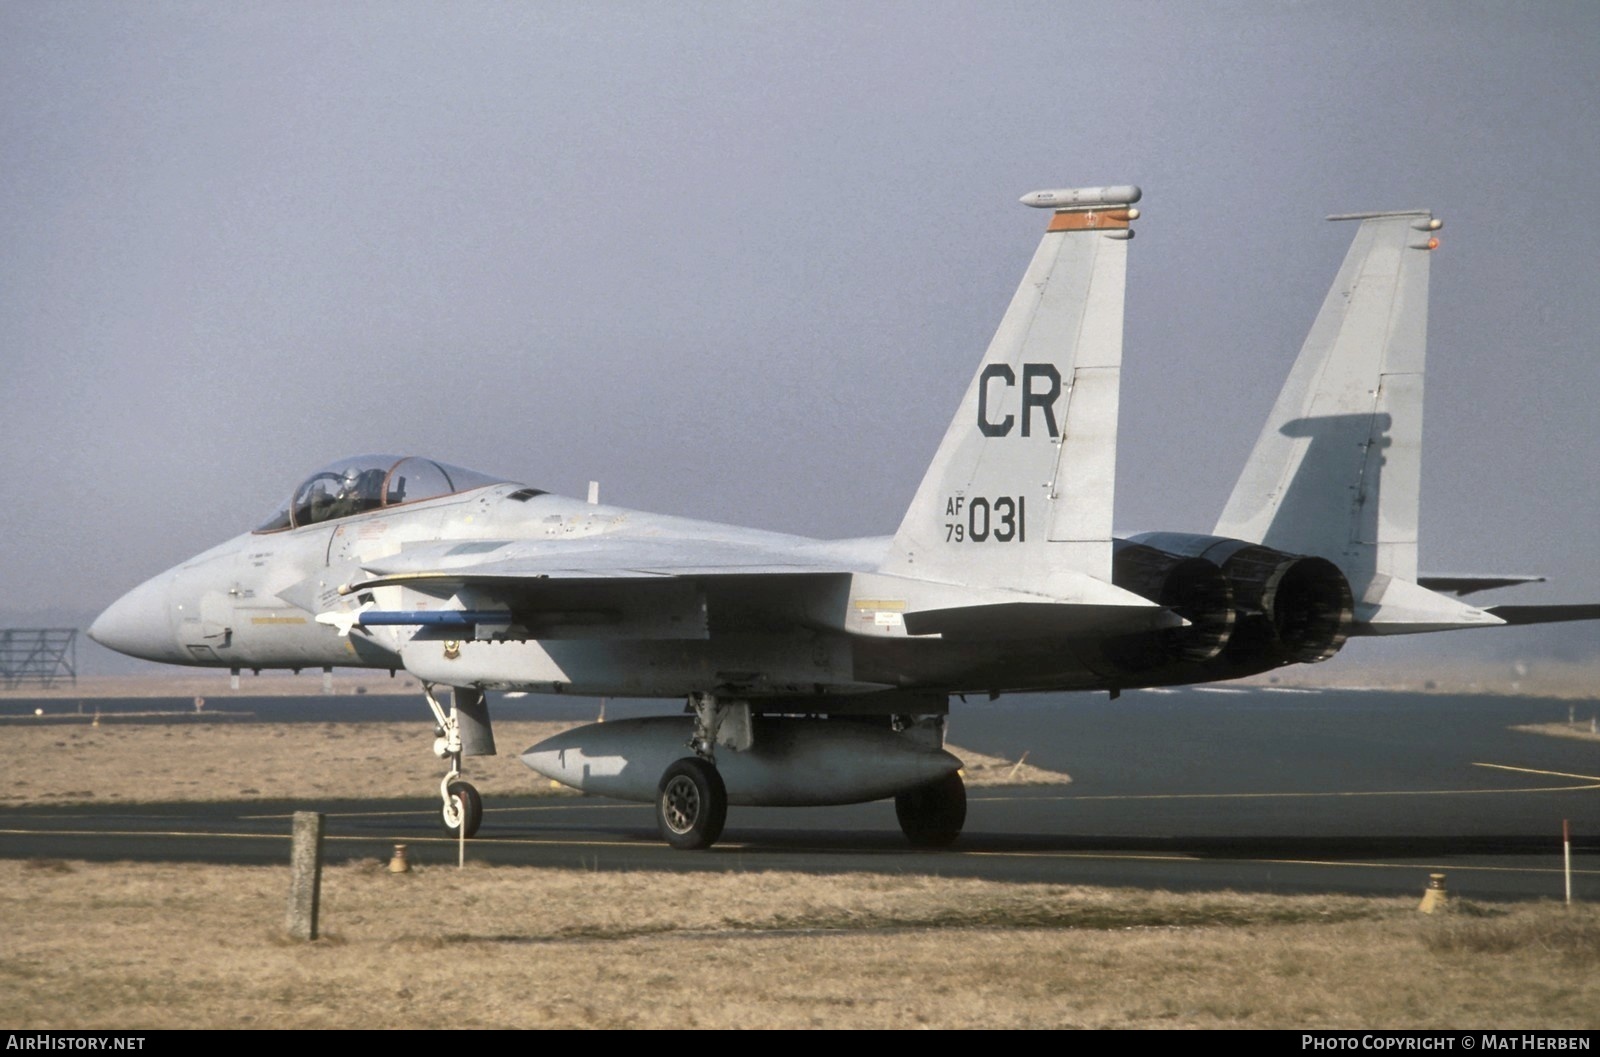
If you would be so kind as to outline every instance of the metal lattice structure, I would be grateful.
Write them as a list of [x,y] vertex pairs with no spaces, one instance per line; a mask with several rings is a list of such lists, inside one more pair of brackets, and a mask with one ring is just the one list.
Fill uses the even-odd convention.
[[24,684],[37,684],[45,688],[53,687],[59,681],[68,681],[76,685],[76,641],[78,632],[77,628],[0,628],[0,683],[9,690]]

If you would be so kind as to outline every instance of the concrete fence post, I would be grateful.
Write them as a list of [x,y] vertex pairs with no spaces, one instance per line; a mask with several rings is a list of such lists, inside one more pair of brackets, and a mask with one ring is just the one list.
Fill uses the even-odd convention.
[[287,919],[287,929],[291,938],[299,940],[315,940],[318,936],[318,921],[324,821],[324,815],[316,812],[296,812],[293,817],[293,829],[291,863],[291,880]]

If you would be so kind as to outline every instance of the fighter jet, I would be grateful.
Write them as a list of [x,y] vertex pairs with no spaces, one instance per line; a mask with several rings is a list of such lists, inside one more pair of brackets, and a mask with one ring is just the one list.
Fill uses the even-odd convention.
[[[1161,533],[1115,540],[1111,529],[1127,255],[1141,190],[1119,186],[1032,192],[1021,201],[1050,213],[1045,234],[894,536],[825,541],[600,505],[415,456],[368,455],[342,459],[308,476],[263,524],[137,586],[98,617],[90,636],[125,654],[178,664],[249,669],[349,666],[407,671],[419,680],[436,725],[435,753],[446,763],[439,789],[445,828],[471,837],[482,822],[482,798],[462,774],[463,758],[495,752],[486,691],[685,699],[685,714],[589,725],[544,741],[521,756],[534,770],[589,793],[654,803],[661,837],[676,848],[707,848],[720,838],[729,805],[827,805],[893,798],[901,828],[915,845],[944,846],[958,838],[967,810],[959,760],[943,749],[950,696],[1048,690],[1106,690],[1227,679],[1332,657],[1350,637],[1600,616],[1600,605],[1546,611],[1479,609],[1430,590],[1416,572],[1416,509],[1429,254],[1439,225],[1427,212],[1363,215],[1348,257],[1213,536]],[[1462,576],[1433,584],[1453,591],[1490,586],[1490,577]]]

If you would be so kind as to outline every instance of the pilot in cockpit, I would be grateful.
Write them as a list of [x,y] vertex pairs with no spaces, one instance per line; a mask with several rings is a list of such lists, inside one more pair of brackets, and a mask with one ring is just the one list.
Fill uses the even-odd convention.
[[383,469],[372,469],[362,470],[356,467],[350,467],[342,474],[337,492],[332,498],[325,513],[319,520],[343,517],[373,509],[381,505],[381,495],[384,473]]

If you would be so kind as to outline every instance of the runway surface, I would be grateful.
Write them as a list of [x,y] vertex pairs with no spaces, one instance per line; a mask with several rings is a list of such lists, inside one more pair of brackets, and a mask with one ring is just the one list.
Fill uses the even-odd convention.
[[[817,809],[731,809],[723,842],[706,853],[674,852],[658,842],[651,806],[580,797],[505,799],[488,802],[482,832],[465,849],[471,861],[585,869],[931,873],[998,880],[1163,888],[1419,895],[1430,872],[1444,872],[1453,893],[1476,900],[1563,897],[1562,821],[1571,821],[1574,895],[1600,900],[1600,743],[1510,731],[1511,725],[1566,721],[1569,704],[1559,701],[1342,691],[1190,690],[1130,693],[1113,703],[1101,695],[1041,695],[956,706],[950,739],[963,747],[1066,772],[1070,786],[971,790],[967,828],[953,849],[929,853],[907,847],[888,803]],[[439,830],[436,805],[420,790],[416,800],[301,803],[150,804],[0,810],[0,856],[254,863],[286,863],[290,814],[315,809],[327,814],[327,853],[332,860],[388,857],[396,843],[407,843],[413,863],[455,863],[458,847]],[[255,712],[255,722],[417,719],[419,741],[429,737],[420,703],[395,698],[230,699],[228,709]],[[593,718],[593,702],[526,699],[496,703],[506,718]],[[612,717],[672,707],[611,703]],[[1592,701],[1575,704],[1581,721],[1600,708]],[[6,702],[2,712],[32,711],[28,702]]]

